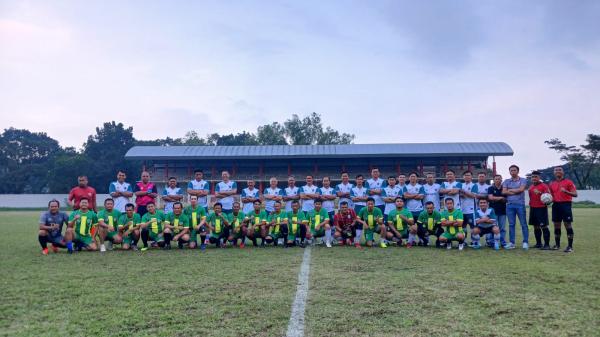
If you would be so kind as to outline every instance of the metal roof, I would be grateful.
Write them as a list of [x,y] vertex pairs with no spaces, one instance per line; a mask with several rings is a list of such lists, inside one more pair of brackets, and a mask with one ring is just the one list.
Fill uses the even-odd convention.
[[311,158],[318,157],[337,158],[378,157],[425,157],[448,156],[452,157],[465,156],[513,156],[513,150],[509,145],[503,142],[462,142],[460,143],[412,143],[378,144],[321,145],[280,145],[258,146],[135,146],[126,153],[125,158],[131,160],[154,160],[167,159],[171,160],[184,159],[254,159],[270,157],[291,158]]

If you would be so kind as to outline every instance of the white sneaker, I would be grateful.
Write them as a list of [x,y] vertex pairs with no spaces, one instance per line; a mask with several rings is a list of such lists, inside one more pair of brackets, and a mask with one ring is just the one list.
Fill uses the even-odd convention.
[[330,242],[326,242],[326,246],[327,248],[331,248],[332,246]]
[[446,249],[447,247],[447,250],[451,250],[452,249],[452,245],[450,242],[445,245],[447,245]]
[[527,250],[528,250],[529,246],[528,247],[528,243],[524,242],[522,245],[522,249]]
[[100,247],[100,252],[106,252],[106,248],[104,244],[101,244]]
[[460,252],[461,251],[464,249],[464,243],[460,243],[458,248]]

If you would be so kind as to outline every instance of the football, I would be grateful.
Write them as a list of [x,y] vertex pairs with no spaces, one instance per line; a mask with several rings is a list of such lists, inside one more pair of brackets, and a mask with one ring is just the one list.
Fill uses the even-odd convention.
[[540,197],[541,201],[545,204],[548,205],[550,205],[553,201],[552,195],[549,193],[543,193]]

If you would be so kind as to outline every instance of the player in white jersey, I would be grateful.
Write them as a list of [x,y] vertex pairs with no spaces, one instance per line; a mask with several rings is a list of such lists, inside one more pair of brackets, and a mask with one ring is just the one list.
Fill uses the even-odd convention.
[[253,210],[253,201],[260,198],[260,192],[255,186],[255,181],[251,179],[247,181],[247,188],[242,189],[241,197],[241,201],[243,205],[242,210],[243,214],[247,214]]
[[367,180],[366,185],[368,189],[369,196],[374,199],[374,205],[379,208],[383,213],[385,209],[385,204],[382,198],[383,189],[386,185],[385,181],[380,178],[380,173],[378,168],[371,168],[371,178]]
[[[485,199],[483,200],[488,200],[488,191],[490,186],[487,182],[486,172],[479,172],[478,175],[478,181],[475,185],[474,193],[476,194],[478,200]],[[476,204],[477,208],[479,205],[478,201],[477,200]]]
[[190,195],[194,195],[198,197],[198,205],[204,208],[208,214],[208,195],[210,191],[209,183],[203,179],[203,171],[197,168],[194,172],[195,179],[189,182],[187,188],[187,193]]
[[420,214],[423,210],[423,200],[425,197],[425,191],[422,185],[418,183],[418,174],[415,172],[411,172],[409,175],[409,183],[404,186],[403,191],[403,195],[406,202],[406,206],[408,210],[412,213],[413,217],[414,223],[417,223],[418,218]]
[[331,182],[330,178],[326,176],[327,177],[323,177],[322,182],[323,186],[318,189],[318,192],[322,201],[322,207],[327,211],[330,218],[330,223],[333,224],[333,220],[335,204],[335,199],[337,198],[335,193],[335,189],[331,186]]
[[286,212],[291,212],[292,210],[292,202],[295,200],[299,201],[300,200],[299,189],[295,184],[295,177],[293,176],[289,176],[288,179],[288,185],[284,190],[284,194],[283,199],[285,202],[285,208]]
[[423,200],[424,204],[430,201],[434,204],[434,210],[440,212],[440,188],[441,188],[440,184],[435,183],[435,178],[433,173],[428,173],[426,176],[426,184],[422,185],[425,193],[425,197]]
[[364,179],[363,175],[356,175],[356,186],[352,187],[351,190],[350,196],[354,205],[354,209],[356,214],[358,214],[362,208],[366,206],[366,202],[369,197],[368,188],[364,184]]
[[222,181],[217,184],[215,190],[215,195],[217,202],[221,203],[222,207],[222,212],[228,215],[228,214],[232,213],[233,203],[234,200],[233,195],[237,194],[237,185],[235,181],[231,181],[230,178],[229,172],[225,170],[222,173]]
[[390,212],[396,208],[395,204],[395,200],[398,196],[402,197],[402,188],[396,184],[396,177],[392,176],[388,176],[387,185],[383,189],[382,197],[385,204],[384,210],[383,215],[384,213],[384,223],[387,223],[387,218]]
[[342,182],[335,187],[335,193],[339,199],[339,203],[347,202],[348,208],[353,209],[354,205],[351,199],[351,189],[355,186],[349,182],[349,176],[348,172],[342,172],[341,177]]
[[126,204],[130,203],[130,199],[133,195],[133,189],[130,183],[125,182],[126,176],[125,171],[119,170],[117,174],[117,181],[111,183],[109,187],[109,193],[114,201],[114,208],[124,214]]
[[473,242],[473,234],[472,230],[474,226],[474,222],[475,202],[477,196],[474,192],[475,188],[475,185],[472,181],[472,173],[469,171],[465,171],[463,174],[464,181],[461,186],[460,197],[461,195],[461,208],[463,215],[463,222],[462,226],[466,233],[467,224],[471,232],[471,239]]
[[313,175],[306,175],[306,185],[302,186],[299,191],[302,202],[302,211],[307,212],[314,210],[314,201],[319,198],[318,187],[313,184]]
[[406,175],[401,173],[397,175],[397,185],[402,189],[400,190],[404,190],[404,188],[406,184]]
[[453,201],[453,205],[455,209],[460,209],[460,193],[462,186],[461,182],[456,181],[455,174],[454,170],[449,170],[445,173],[446,181],[441,183],[439,193],[441,194],[443,201],[450,197]]
[[183,199],[183,190],[177,186],[177,181],[175,177],[170,177],[168,181],[168,186],[163,190],[161,198],[164,203],[164,209],[165,215],[173,211],[173,206],[175,202],[181,202]]
[[270,186],[263,191],[263,197],[265,201],[265,209],[269,214],[276,210],[274,206],[276,201],[282,202],[283,198],[283,190],[276,185],[278,185],[278,181],[275,177],[271,177],[269,181]]

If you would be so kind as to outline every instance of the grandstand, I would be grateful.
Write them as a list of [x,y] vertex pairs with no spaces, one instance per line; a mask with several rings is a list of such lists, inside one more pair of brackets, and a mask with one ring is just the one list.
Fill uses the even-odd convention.
[[[221,180],[220,171],[229,170],[232,180],[238,181],[238,188],[245,188],[247,179],[254,179],[261,191],[267,185],[270,177],[278,177],[280,187],[285,187],[288,175],[294,175],[301,187],[306,174],[312,174],[319,185],[323,176],[330,176],[334,184],[339,181],[341,171],[349,171],[352,181],[356,174],[362,174],[368,177],[371,168],[376,166],[380,169],[382,177],[415,171],[421,174],[434,173],[437,179],[441,181],[446,170],[452,169],[459,173],[465,170],[495,172],[495,156],[513,156],[513,150],[508,144],[501,142],[464,142],[457,143],[352,144],[346,145],[284,145],[262,146],[135,146],[126,153],[125,159],[143,162],[141,169],[148,170],[152,176],[152,180],[162,187],[170,176],[176,176],[180,183],[192,180],[194,169],[202,169],[206,180],[210,182],[213,192],[215,183]],[[492,156],[492,165],[488,165],[488,160]]]

